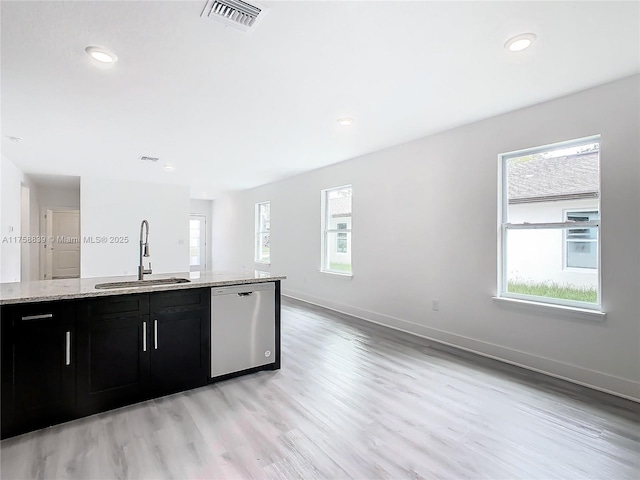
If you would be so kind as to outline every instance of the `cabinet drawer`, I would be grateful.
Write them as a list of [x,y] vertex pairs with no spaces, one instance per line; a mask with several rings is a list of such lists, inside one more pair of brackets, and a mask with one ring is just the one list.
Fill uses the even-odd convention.
[[88,300],[83,303],[81,314],[78,319],[85,321],[94,318],[119,318],[133,316],[147,315],[149,312],[149,294],[133,294],[131,295],[120,295]]
[[178,291],[158,292],[151,294],[151,312],[164,311],[174,311],[204,308],[208,307],[210,300],[209,289],[187,289]]
[[25,304],[3,306],[1,311],[3,322],[6,327],[8,321],[11,326],[19,329],[54,322],[75,322],[75,302],[59,301],[56,302],[41,302]]

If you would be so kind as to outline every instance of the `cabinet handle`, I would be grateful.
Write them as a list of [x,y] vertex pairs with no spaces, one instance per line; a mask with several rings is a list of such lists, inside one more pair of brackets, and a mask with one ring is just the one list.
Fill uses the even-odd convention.
[[71,332],[67,330],[66,334],[65,353],[65,363],[68,367],[71,363]]
[[143,336],[142,340],[143,346],[143,351],[146,352],[147,350],[147,323],[145,320],[143,323]]
[[40,314],[34,315],[22,316],[21,319],[23,321],[37,320],[42,319],[53,318],[53,314],[51,313],[47,313],[49,314]]
[[236,294],[240,297],[242,297],[250,296],[254,293],[252,292],[241,292]]
[[158,323],[157,319],[154,319],[154,349],[158,350]]

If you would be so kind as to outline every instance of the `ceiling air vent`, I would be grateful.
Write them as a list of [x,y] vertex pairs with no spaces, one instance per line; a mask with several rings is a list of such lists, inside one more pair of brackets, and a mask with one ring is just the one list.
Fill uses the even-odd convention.
[[217,20],[238,29],[248,33],[253,31],[257,25],[267,13],[268,8],[254,3],[248,3],[241,0],[208,0],[201,15],[201,17]]

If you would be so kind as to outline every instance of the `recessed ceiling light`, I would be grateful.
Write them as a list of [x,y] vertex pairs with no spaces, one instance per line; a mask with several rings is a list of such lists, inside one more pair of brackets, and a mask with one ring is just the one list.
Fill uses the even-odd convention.
[[168,164],[164,164],[163,167],[165,171],[171,171],[175,170],[175,167],[172,165]]
[[529,47],[533,42],[537,38],[535,34],[531,33],[525,33],[523,34],[517,35],[511,38],[505,43],[504,47],[510,51],[515,52],[521,51]]
[[7,136],[8,139],[15,143],[20,143],[23,139],[23,138],[15,136]]
[[339,125],[344,126],[350,126],[354,123],[354,119],[350,117],[342,117],[337,119],[337,121]]
[[113,63],[117,61],[118,57],[113,53],[101,47],[89,46],[85,48],[86,53],[90,55],[94,59],[102,63]]

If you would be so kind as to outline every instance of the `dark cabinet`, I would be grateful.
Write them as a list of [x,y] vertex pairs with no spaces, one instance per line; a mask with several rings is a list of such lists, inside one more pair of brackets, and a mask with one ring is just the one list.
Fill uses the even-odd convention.
[[146,399],[195,387],[206,384],[208,370],[209,330],[209,289],[189,289],[180,291],[162,292],[139,295],[126,295],[87,300],[81,309],[78,324],[78,367],[77,402],[80,413],[86,415],[129,404]]
[[150,384],[154,397],[207,384],[209,371],[210,331],[210,289],[190,289],[163,293],[152,294],[150,307],[152,324],[150,334],[151,354]]
[[2,405],[1,409],[2,421],[1,434],[3,438],[58,423],[74,417],[75,408],[76,342],[75,319],[75,304],[71,302],[44,302],[2,307],[1,335],[2,343]]
[[149,380],[149,352],[148,340],[149,318],[149,294],[145,295],[124,295],[84,301],[79,310],[78,325],[77,402],[79,415],[87,415],[133,403],[145,398]]

